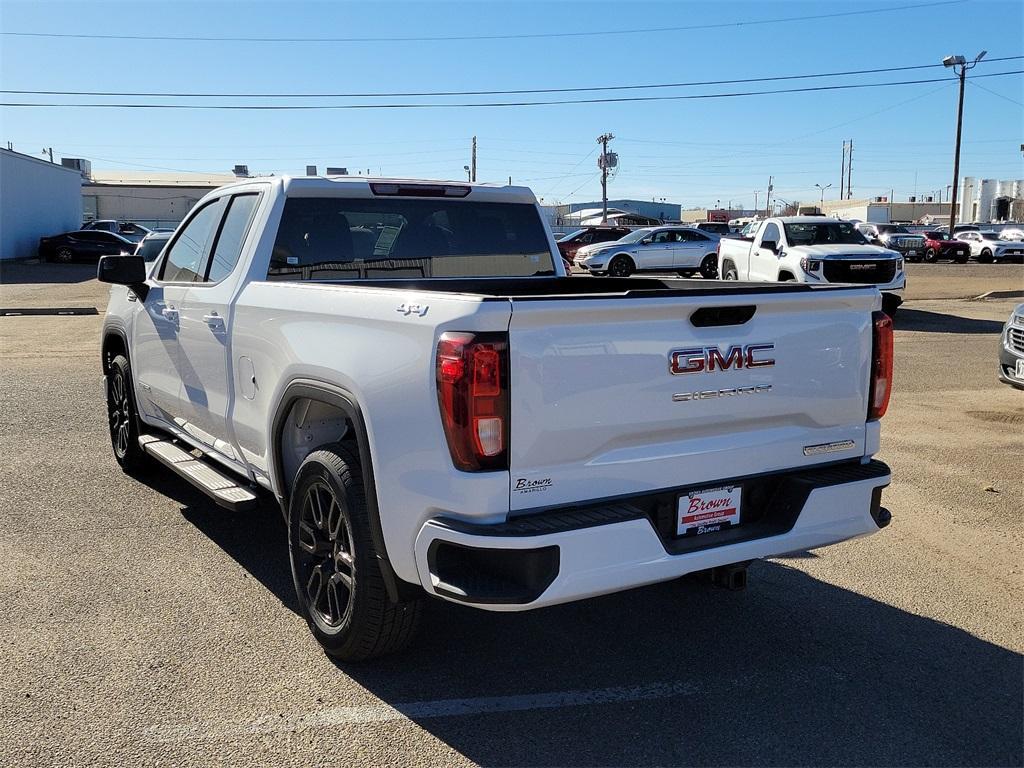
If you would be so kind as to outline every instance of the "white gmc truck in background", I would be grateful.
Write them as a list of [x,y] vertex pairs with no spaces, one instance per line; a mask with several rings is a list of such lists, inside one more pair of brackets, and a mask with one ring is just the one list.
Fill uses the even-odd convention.
[[891,478],[886,464],[873,460],[891,387],[892,336],[877,287],[617,278],[569,279],[529,189],[397,180],[282,178],[248,180],[213,191],[197,204],[149,271],[140,256],[103,257],[98,278],[114,284],[102,332],[102,360],[114,457],[130,473],[159,461],[223,506],[240,512],[274,496],[287,520],[290,564],[300,607],[315,637],[330,654],[351,661],[393,651],[410,641],[425,594],[497,612],[533,609],[710,570],[718,581],[741,586],[748,562],[873,533],[890,522],[880,494]]
[[906,283],[904,259],[900,252],[871,244],[853,223],[819,216],[769,218],[762,221],[750,237],[723,239],[719,246],[719,275],[726,280],[735,280],[797,282],[818,285],[832,283],[849,283],[873,285],[883,294],[883,310],[892,317],[902,302]]

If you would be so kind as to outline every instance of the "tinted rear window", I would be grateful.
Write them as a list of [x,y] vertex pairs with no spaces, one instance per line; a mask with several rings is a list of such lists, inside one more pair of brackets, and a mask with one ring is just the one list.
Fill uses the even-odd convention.
[[411,199],[398,197],[358,199],[324,197],[287,199],[268,272],[269,280],[325,280],[438,277],[517,277],[555,274],[545,230],[533,204],[485,203],[445,199]]

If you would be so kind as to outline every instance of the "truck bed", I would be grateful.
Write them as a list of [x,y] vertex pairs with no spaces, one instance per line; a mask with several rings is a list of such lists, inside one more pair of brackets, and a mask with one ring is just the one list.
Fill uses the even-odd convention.
[[431,278],[328,281],[317,281],[317,284],[326,284],[439,293],[453,293],[504,299],[519,298],[562,298],[576,296],[601,298],[639,296],[649,297],[704,296],[798,293],[826,290],[842,290],[851,286],[835,285],[813,285],[798,283],[731,282],[690,279],[658,278],[525,277],[521,278]]

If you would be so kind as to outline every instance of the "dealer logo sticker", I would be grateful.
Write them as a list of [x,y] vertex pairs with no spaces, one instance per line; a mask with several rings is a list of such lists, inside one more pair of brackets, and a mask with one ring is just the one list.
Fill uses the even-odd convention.
[[547,478],[537,479],[517,478],[515,481],[514,490],[518,493],[522,494],[542,492],[550,489],[553,485],[552,478]]

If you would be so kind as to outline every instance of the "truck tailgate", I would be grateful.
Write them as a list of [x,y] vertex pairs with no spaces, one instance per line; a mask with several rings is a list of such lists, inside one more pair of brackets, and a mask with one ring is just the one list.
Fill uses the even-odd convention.
[[[716,295],[515,298],[510,325],[510,504],[513,511],[695,484],[863,456],[872,342],[872,312],[879,300],[873,288],[836,289]],[[743,311],[727,311],[716,320],[733,324],[698,327],[691,316],[715,320],[714,310],[740,306],[755,307],[752,317],[742,323]],[[774,365],[746,365],[771,360]],[[677,371],[671,371],[674,350]]]

